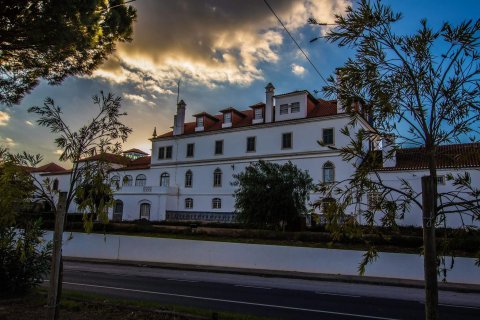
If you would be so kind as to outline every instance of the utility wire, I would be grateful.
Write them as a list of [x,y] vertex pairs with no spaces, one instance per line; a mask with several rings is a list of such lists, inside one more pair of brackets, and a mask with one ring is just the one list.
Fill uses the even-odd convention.
[[263,0],[266,5],[277,19],[287,33],[305,57],[310,64],[314,69],[323,81],[328,85],[328,83],[322,75],[318,69],[311,60],[292,35],[281,20],[267,1],[268,0]]

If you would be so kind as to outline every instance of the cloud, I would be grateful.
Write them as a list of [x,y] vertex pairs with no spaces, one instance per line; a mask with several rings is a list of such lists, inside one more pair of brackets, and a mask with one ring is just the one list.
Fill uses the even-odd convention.
[[28,125],[33,126],[34,125],[31,121],[27,120],[24,122]]
[[64,152],[62,151],[64,150],[58,149],[53,152],[55,155],[60,155]]
[[294,64],[291,65],[292,68],[291,69],[294,74],[298,76],[303,76],[306,71],[306,69],[302,66],[298,65],[294,63]]
[[0,126],[6,126],[9,121],[10,117],[9,113],[2,111],[0,111]]
[[7,137],[5,138],[0,137],[0,145],[2,145],[6,147],[12,147],[18,144],[12,139]]
[[[134,27],[133,42],[119,45],[115,54],[100,68],[94,72],[93,76],[115,83],[128,83],[144,93],[167,95],[174,94],[177,80],[181,79],[192,84],[205,86],[211,88],[226,84],[246,86],[257,80],[262,80],[264,76],[260,64],[264,62],[271,63],[279,63],[281,45],[286,41],[290,41],[276,19],[262,1],[254,0],[234,1],[212,0],[160,1],[146,0],[132,3],[138,9],[138,20]],[[305,27],[308,18],[313,17],[322,22],[333,22],[334,14],[343,12],[350,1],[346,0],[275,0],[271,5],[290,31],[294,33]]]
[[149,101],[142,96],[134,94],[124,94],[123,97],[127,100],[129,100],[135,103],[142,104],[147,104],[153,106],[155,106],[155,103],[150,101]]

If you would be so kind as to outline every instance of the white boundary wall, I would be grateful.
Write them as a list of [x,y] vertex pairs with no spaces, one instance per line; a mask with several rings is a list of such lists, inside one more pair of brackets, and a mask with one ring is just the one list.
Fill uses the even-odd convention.
[[[64,233],[63,255],[67,257],[151,262],[252,269],[347,275],[358,275],[357,268],[362,256],[362,251],[315,248],[235,243],[144,237],[96,234],[74,233],[72,239],[68,240],[70,233]],[[380,253],[378,260],[367,266],[365,275],[369,276],[419,280],[423,280],[423,257],[415,254],[387,253]],[[474,265],[475,260],[471,258],[456,258],[453,270],[448,272],[447,277],[448,282],[457,283],[480,284],[480,268]],[[46,235],[46,239],[52,239],[53,232],[49,231]]]

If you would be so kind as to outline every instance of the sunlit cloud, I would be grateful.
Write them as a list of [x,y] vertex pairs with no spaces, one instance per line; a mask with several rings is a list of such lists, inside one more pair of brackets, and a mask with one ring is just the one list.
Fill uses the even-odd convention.
[[[239,1],[224,1],[216,0],[202,1],[192,0],[179,2],[175,1],[150,1],[146,0],[133,3],[138,9],[139,18],[134,28],[134,39],[132,43],[119,45],[115,54],[99,69],[93,73],[93,77],[102,78],[113,83],[124,83],[133,84],[135,89],[143,93],[142,97],[147,100],[146,95],[172,95],[176,90],[176,82],[181,79],[195,85],[205,86],[211,88],[226,84],[248,86],[254,81],[264,79],[264,72],[259,66],[262,62],[279,63],[281,46],[286,40],[284,31],[276,19],[262,1],[253,0]],[[350,2],[345,0],[280,0],[270,3],[276,12],[292,33],[306,26],[307,19],[312,16],[322,22],[334,22],[334,13],[342,13]],[[291,71],[300,76],[306,70],[299,66]],[[158,12],[162,12],[162,19],[158,19]],[[131,101],[141,102],[131,96]]]
[[306,69],[302,66],[296,64],[292,64],[291,67],[292,72],[296,75],[299,76],[303,76],[306,71]]
[[18,144],[12,139],[8,137],[5,138],[1,137],[0,138],[0,145],[8,147],[12,147],[16,145]]
[[6,126],[8,123],[10,119],[10,117],[9,113],[2,111],[0,111],[0,126]]
[[153,106],[156,104],[153,102],[149,101],[143,97],[139,95],[133,94],[124,94],[123,97],[127,100],[129,100],[135,103],[142,104],[148,104]]
[[33,126],[34,125],[31,121],[27,120],[26,119],[25,123],[30,126]]

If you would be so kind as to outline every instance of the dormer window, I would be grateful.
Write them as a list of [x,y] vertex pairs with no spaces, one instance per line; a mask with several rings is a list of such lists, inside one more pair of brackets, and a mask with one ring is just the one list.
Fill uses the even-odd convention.
[[262,108],[255,108],[254,111],[254,119],[258,120],[259,119],[263,119],[263,112]]
[[232,122],[232,113],[230,112],[225,112],[227,113],[224,113],[223,121],[226,125],[227,124]]
[[203,117],[199,116],[201,117],[197,117],[196,126],[199,127],[203,127],[204,125],[204,121]]

